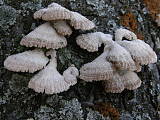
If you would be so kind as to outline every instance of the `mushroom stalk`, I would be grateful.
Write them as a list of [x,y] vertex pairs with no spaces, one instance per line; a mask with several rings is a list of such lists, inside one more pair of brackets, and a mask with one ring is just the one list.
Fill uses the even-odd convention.
[[50,52],[51,58],[50,63],[42,70],[37,74],[33,77],[31,79],[28,85],[28,87],[33,89],[37,92],[41,93],[45,92],[47,94],[59,93],[65,91],[69,89],[70,85],[65,81],[63,76],[57,71],[56,66],[57,68],[56,52],[57,51],[52,51]]

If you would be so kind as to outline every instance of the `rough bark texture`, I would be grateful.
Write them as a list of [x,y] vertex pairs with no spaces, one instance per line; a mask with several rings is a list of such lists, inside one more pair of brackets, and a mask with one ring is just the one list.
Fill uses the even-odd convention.
[[[155,64],[144,66],[139,75],[143,82],[139,89],[132,91],[125,90],[120,94],[113,94],[105,93],[101,82],[97,82],[87,83],[81,80],[77,81],[79,83],[66,92],[56,95],[47,95],[35,93],[35,92],[27,87],[28,81],[34,74],[22,73],[17,73],[11,72],[3,68],[3,61],[7,56],[27,50],[28,48],[20,46],[19,43],[22,37],[34,29],[34,28],[43,23],[43,21],[34,20],[32,16],[35,11],[46,6],[53,1],[59,3],[69,9],[75,11],[79,12],[91,20],[94,21],[97,27],[92,31],[99,31],[113,34],[114,30],[122,25],[125,25],[125,22],[121,21],[126,13],[132,13],[136,19],[136,23],[130,22],[126,26],[140,34],[144,37],[144,41],[151,45],[159,57],[160,43],[160,30],[150,16],[143,2],[138,0],[36,0],[32,1],[24,0],[0,0],[0,120],[21,120],[25,119],[46,120],[94,120],[117,119],[114,115],[115,113],[111,110],[107,110],[109,111],[108,115],[103,116],[89,107],[92,106],[93,109],[95,102],[102,102],[106,104],[110,104],[119,111],[120,115],[119,119],[124,120],[158,120],[160,115],[159,110],[160,112],[160,82],[159,78],[160,60]],[[68,37],[68,47],[58,50],[58,70],[62,72],[72,63],[76,65],[79,68],[83,64],[93,60],[96,57],[102,52],[103,48],[100,48],[99,52],[94,53],[90,53],[85,50],[81,49],[76,45],[75,37],[83,32],[80,31],[74,31],[71,37]],[[110,107],[105,109],[111,109]],[[135,23],[137,27],[135,28]]]

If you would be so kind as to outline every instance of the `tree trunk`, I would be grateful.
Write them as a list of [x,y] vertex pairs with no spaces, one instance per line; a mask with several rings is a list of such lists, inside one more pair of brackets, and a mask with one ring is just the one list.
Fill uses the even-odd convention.
[[[160,30],[144,4],[143,1],[137,0],[29,0],[0,0],[0,120],[24,120],[28,119],[43,120],[79,120],[83,119],[94,120],[114,119],[129,120],[156,120],[160,119],[160,82],[159,78],[160,62],[143,67],[141,72],[138,74],[142,81],[141,87],[133,91],[125,90],[120,94],[105,93],[102,83],[98,82],[87,83],[79,79],[77,84],[69,89],[68,91],[55,95],[51,95],[39,94],[28,88],[27,85],[33,74],[25,73],[17,73],[6,70],[3,66],[3,62],[7,56],[30,49],[19,45],[19,43],[22,37],[44,22],[40,20],[34,20],[32,16],[35,11],[43,7],[45,7],[52,2],[56,2],[70,10],[79,12],[95,23],[97,27],[92,31],[101,31],[101,32],[113,34],[116,29],[122,26],[134,31],[140,39],[142,39],[152,47],[156,52],[159,57],[160,43]],[[58,50],[58,70],[62,73],[71,63],[76,65],[79,69],[84,64],[91,61],[103,52],[103,47],[100,48],[98,52],[90,53],[77,46],[75,40],[76,36],[82,33],[82,31],[74,30],[73,34],[69,37],[67,37],[68,43],[67,47]],[[98,113],[95,105],[98,102],[106,104],[106,111]],[[107,114],[103,113],[107,112]]]

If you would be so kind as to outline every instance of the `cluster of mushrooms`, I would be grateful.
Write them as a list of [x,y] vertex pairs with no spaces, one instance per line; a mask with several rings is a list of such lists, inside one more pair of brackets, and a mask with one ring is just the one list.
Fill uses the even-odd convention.
[[[109,34],[105,34],[101,32],[90,33],[79,35],[76,39],[77,44],[82,48],[90,52],[98,51],[98,48],[104,43],[104,51],[101,55],[91,62],[83,65],[80,69],[80,76],[78,70],[73,64],[65,70],[62,76],[57,70],[56,49],[62,48],[67,46],[67,41],[65,37],[71,35],[73,29],[88,30],[92,29],[96,26],[94,23],[80,14],[69,10],[56,3],[52,3],[46,8],[38,10],[34,14],[34,19],[41,19],[47,22],[39,26],[34,30],[27,35],[22,38],[20,44],[29,47],[35,47],[35,49],[16,54],[11,56],[7,57],[4,63],[5,68],[11,71],[20,72],[26,72],[33,73],[39,71],[38,73],[33,76],[29,82],[28,87],[39,93],[44,93],[48,94],[59,93],[68,90],[69,88],[77,83],[77,77],[78,77],[88,82],[94,81],[98,81],[103,80],[106,92],[119,93],[126,89],[132,90],[137,88],[141,85],[141,81],[135,72],[141,71],[141,66],[156,62],[157,58],[156,54],[150,46],[141,40],[137,39],[137,36],[132,32],[126,29],[121,28],[115,31],[115,41],[113,41],[113,36]],[[48,50],[45,52],[40,48],[45,48]],[[126,41],[121,39],[126,38]]]

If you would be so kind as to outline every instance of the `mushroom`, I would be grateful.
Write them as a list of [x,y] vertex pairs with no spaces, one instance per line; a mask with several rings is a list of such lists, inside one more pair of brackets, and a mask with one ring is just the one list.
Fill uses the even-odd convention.
[[61,20],[70,20],[71,18],[71,11],[70,11],[67,9],[58,4],[53,2],[53,3],[48,6],[48,8],[41,9],[35,12],[34,15],[34,19],[41,19],[46,21]]
[[110,44],[108,43],[112,42],[112,36],[109,34],[105,34],[101,32],[93,32],[95,33],[91,33],[83,34],[79,35],[76,39],[77,44],[82,48],[88,50],[86,51],[93,52],[98,51],[98,49],[101,45],[102,43],[106,44]]
[[113,77],[113,73],[114,69],[112,65],[112,64],[107,61],[106,60],[107,52],[104,51],[101,55],[91,62],[83,65],[80,69],[80,78],[88,82],[96,81],[105,80],[111,79]]
[[58,34],[57,33],[53,27],[51,26],[49,22],[45,23],[41,25],[34,30],[24,37],[22,39],[20,43],[21,45],[25,45],[27,47],[40,47],[38,48],[46,47],[48,49],[50,48],[55,49],[62,48],[66,46],[67,44],[66,38],[65,37]]
[[124,38],[128,39],[129,40],[136,40],[137,38],[137,36],[132,32],[126,29],[120,28],[121,29],[117,29],[115,32],[115,41],[120,41]]
[[[45,92],[47,94],[59,93],[64,91],[68,90],[70,86],[76,83],[76,79],[77,73],[76,68],[69,68],[64,72],[65,77],[60,74],[57,70],[57,66],[56,51],[52,50],[48,52],[47,55],[50,54],[51,54],[51,58],[49,64],[42,70],[39,73],[32,77],[30,81],[29,82],[28,87],[34,89],[36,92],[41,93]],[[67,78],[70,77],[72,78]]]
[[117,41],[117,43],[124,47],[127,51],[129,51],[132,57],[135,62],[136,63],[142,65],[146,65],[151,63],[155,63],[157,60],[157,56],[156,54],[150,46],[141,40],[140,40],[136,39],[138,40],[129,41],[125,40],[121,41]]
[[56,29],[57,33],[59,33],[61,35],[66,36],[66,35],[70,36],[72,34],[72,30],[70,26],[68,25],[66,21],[53,21],[52,23],[54,28]]
[[138,88],[138,86],[139,88],[141,84],[141,80],[140,79],[135,72],[129,71],[115,71],[112,78],[103,82],[105,89],[106,92],[117,93],[121,93],[124,89],[133,90]]
[[43,51],[39,49],[34,49],[36,50],[31,50],[20,53],[13,55],[10,56],[6,58],[6,60],[4,62],[4,67],[9,70],[11,71],[20,72],[28,72],[32,73],[41,69],[45,67],[48,62],[49,61],[47,57],[45,56]]
[[123,83],[122,77],[117,73],[119,72],[114,72],[113,77],[110,79],[103,82],[105,90],[105,92],[117,93],[121,93],[125,88],[124,84]]
[[79,72],[77,68],[73,65],[70,66],[70,67],[63,72],[63,76],[65,81],[69,84],[73,86],[74,85],[77,83],[77,78],[75,77],[79,76]]
[[150,55],[152,59],[151,59],[150,63],[154,63],[157,62],[157,56],[155,52],[153,50],[148,44],[143,41],[139,39],[133,41],[136,42],[137,42],[143,46],[144,44],[145,47],[144,48]]
[[34,19],[41,19],[47,21],[63,20],[67,20],[70,21],[70,25],[74,27],[75,29],[88,30],[93,29],[95,26],[95,24],[91,21],[77,12],[73,12],[65,8],[58,4],[53,2],[52,4],[51,4],[46,8],[41,9],[35,12],[34,15]]
[[93,29],[95,26],[95,24],[91,21],[85,17],[80,14],[81,13],[75,12],[71,12],[71,14],[70,25],[74,27],[75,29],[88,30]]
[[107,55],[106,59],[110,62],[114,64],[117,69],[122,70],[129,70],[133,71],[137,69],[136,68],[134,61],[133,61],[131,56],[129,52],[124,48],[119,45],[118,43],[114,42],[113,43],[113,44],[109,46],[107,44],[105,47],[106,52],[107,50]]
[[35,20],[36,19],[42,19],[42,15],[46,13],[45,12],[49,9],[46,8],[42,8],[44,9],[41,9],[35,12],[33,16]]
[[160,14],[158,14],[156,20],[158,26],[160,26]]
[[133,90],[138,88],[139,86],[140,88],[141,82],[141,81],[137,74],[135,72],[129,71],[123,71],[123,74],[122,72],[123,75],[121,75],[123,79],[122,78],[124,85],[124,87],[129,90]]
[[48,5],[48,8],[61,7],[63,7],[57,3],[53,2],[52,3]]

